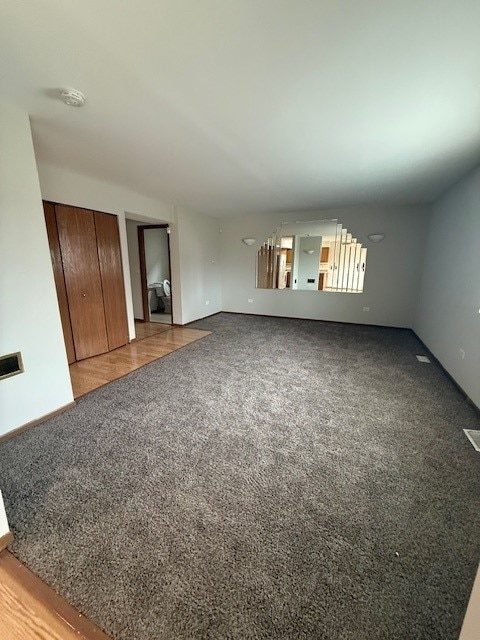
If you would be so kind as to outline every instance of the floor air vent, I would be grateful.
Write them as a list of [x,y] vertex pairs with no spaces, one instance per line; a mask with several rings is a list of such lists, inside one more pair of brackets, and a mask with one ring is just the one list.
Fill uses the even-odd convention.
[[429,358],[427,356],[421,355],[416,355],[417,360],[420,362],[426,363],[430,363],[431,362]]
[[474,430],[464,429],[463,431],[473,446],[476,451],[480,451],[480,430]]
[[23,365],[22,363],[21,352],[0,356],[0,379],[2,379],[16,375],[23,372]]

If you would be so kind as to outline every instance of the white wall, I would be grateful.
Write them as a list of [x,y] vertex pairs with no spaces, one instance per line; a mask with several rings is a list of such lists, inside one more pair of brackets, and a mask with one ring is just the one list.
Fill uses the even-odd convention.
[[[178,289],[173,281],[172,286],[172,299],[175,317],[176,304],[181,306],[178,315],[184,324],[205,316],[216,313],[222,310],[221,272],[219,220],[206,215],[202,215],[181,208],[177,209],[177,222],[180,268],[181,296],[177,294]],[[172,259],[172,271],[175,263]]]
[[129,218],[138,219],[147,224],[155,224],[173,221],[173,206],[164,202],[137,193],[120,186],[95,179],[91,177],[70,171],[62,167],[50,165],[40,164],[38,168],[41,188],[43,199],[114,214],[118,215],[128,321],[130,339],[135,338],[134,313],[128,256],[128,247],[126,225],[126,214]]
[[37,171],[28,115],[7,105],[0,105],[0,258],[1,262],[0,275],[0,355],[21,351],[25,369],[24,373],[0,381],[0,435],[51,412],[73,401],[70,379],[60,319]]
[[131,287],[134,319],[144,320],[142,294],[141,277],[139,253],[138,236],[137,228],[140,223],[130,220],[126,220],[127,245],[130,274]]
[[3,501],[2,493],[0,490],[0,538],[7,534],[9,531],[9,527]]
[[[299,249],[294,257],[298,264],[297,284],[293,278],[292,289],[314,290],[318,290],[320,255],[322,240],[322,236],[299,237]],[[308,279],[313,279],[314,283],[308,283]],[[313,251],[312,254],[305,253],[308,251]]]
[[[434,205],[428,242],[425,252],[425,261],[417,314],[413,327],[417,334],[474,402],[480,407],[480,167],[451,189]],[[459,349],[465,350],[465,359],[461,358]]]
[[[429,219],[429,208],[420,206],[396,207],[380,207],[376,206],[284,214],[272,214],[221,220],[223,271],[222,272],[223,310],[227,311],[307,318],[402,327],[412,327],[415,312],[419,275]],[[364,292],[359,294],[286,290],[264,290],[255,288],[255,275],[256,253],[261,243],[268,238],[281,223],[293,221],[321,220],[336,218],[368,249],[367,265]],[[368,241],[367,235],[376,232],[385,233],[385,239],[377,245]],[[249,248],[241,240],[246,237],[254,237],[258,242]],[[371,307],[369,312],[362,311],[364,306]],[[253,298],[252,305],[246,301]]]
[[[154,283],[162,283],[165,279],[170,280],[168,246],[168,236],[167,229],[163,228],[144,229],[145,262],[147,282],[150,286]],[[155,290],[149,289],[149,306],[150,310],[156,310],[158,306],[159,301]]]
[[144,229],[145,253],[145,257],[147,277],[147,282],[149,284],[162,282],[166,279],[170,280],[168,250],[168,234],[165,228]]
[[478,640],[478,631],[480,616],[480,567],[479,565],[474,583],[460,634],[459,640]]

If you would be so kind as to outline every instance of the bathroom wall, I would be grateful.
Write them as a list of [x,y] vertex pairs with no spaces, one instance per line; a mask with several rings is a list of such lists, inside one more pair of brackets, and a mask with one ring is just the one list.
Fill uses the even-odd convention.
[[170,280],[170,276],[168,252],[168,235],[166,229],[162,228],[160,229],[147,229],[144,231],[145,245],[145,254],[147,277],[147,283],[149,284],[161,282],[165,279]]
[[[168,251],[168,236],[166,229],[144,229],[145,255],[145,259],[147,278],[147,283],[150,285],[154,283],[160,283],[166,279],[170,280],[170,275]],[[149,306],[151,310],[155,310],[158,306],[158,298],[154,290],[149,290]]]

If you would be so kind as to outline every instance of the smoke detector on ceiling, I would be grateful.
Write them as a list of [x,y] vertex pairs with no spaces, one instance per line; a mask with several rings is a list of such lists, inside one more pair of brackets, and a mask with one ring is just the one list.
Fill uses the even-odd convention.
[[61,98],[64,103],[69,106],[80,107],[85,104],[85,98],[84,94],[80,91],[75,89],[67,88],[69,89],[63,89],[61,93]]

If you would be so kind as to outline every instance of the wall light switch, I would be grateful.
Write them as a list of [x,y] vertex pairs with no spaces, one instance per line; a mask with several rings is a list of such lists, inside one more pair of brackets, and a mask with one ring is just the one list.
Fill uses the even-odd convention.
[[370,307],[366,306],[364,306],[363,309],[364,312],[368,312],[370,311]]
[[253,303],[253,299],[250,299],[250,298],[246,301],[249,303]]
[[209,299],[208,301],[207,299],[205,302],[206,305],[209,305],[210,303]]
[[460,348],[459,351],[460,356],[461,360],[464,360],[465,356],[465,352],[464,350]]

